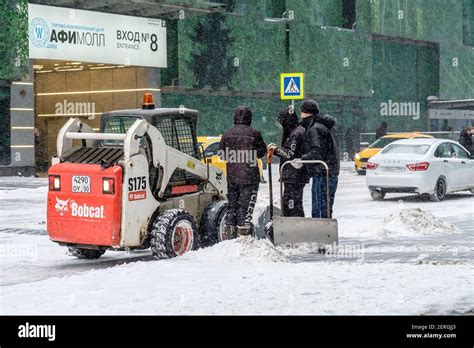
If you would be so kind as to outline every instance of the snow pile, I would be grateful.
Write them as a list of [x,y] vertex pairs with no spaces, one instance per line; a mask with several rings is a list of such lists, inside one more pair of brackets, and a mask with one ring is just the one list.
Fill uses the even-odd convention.
[[272,244],[267,239],[255,239],[252,237],[239,237],[239,238],[222,242],[210,247],[189,252],[181,257],[180,259],[187,259],[194,262],[215,262],[220,263],[239,262],[250,263],[273,262],[285,262],[286,260],[285,256],[280,252],[276,250]]
[[317,243],[297,243],[299,244],[289,245],[277,246],[276,249],[280,252],[287,257],[297,256],[310,255],[324,255],[319,252],[321,246]]
[[431,235],[444,235],[462,232],[457,227],[419,208],[403,209],[390,215],[384,219],[383,225],[379,232],[380,235],[385,236],[408,236]]

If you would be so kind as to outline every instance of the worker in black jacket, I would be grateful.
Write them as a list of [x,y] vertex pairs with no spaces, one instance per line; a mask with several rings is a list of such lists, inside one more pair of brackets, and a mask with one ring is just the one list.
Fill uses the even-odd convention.
[[474,133],[474,126],[471,126],[461,131],[460,136],[458,142],[472,154],[474,154],[474,150],[472,137]]
[[222,160],[226,160],[228,193],[227,191],[228,204],[228,208],[226,216],[226,234],[230,238],[242,235],[248,235],[253,233],[252,217],[257,197],[258,189],[260,181],[260,176],[258,164],[258,159],[266,155],[267,147],[260,132],[251,127],[252,117],[252,113],[250,109],[241,105],[234,110],[234,126],[226,131],[221,138],[219,149],[219,154]]
[[[280,112],[278,120],[283,129],[282,143],[281,147],[274,144],[270,144],[267,149],[272,149],[275,155],[280,158],[280,169],[285,162],[301,157],[301,155],[305,130],[299,123],[297,115],[292,108]],[[303,190],[307,182],[305,173],[303,168],[296,168],[291,165],[287,164],[283,169],[280,179],[284,185],[282,208],[283,216],[297,216],[304,217],[303,200]]]
[[328,217],[327,206],[326,172],[324,167],[319,164],[307,164],[305,167],[307,173],[312,179],[312,218],[327,218],[332,216],[332,209],[334,202],[335,193],[337,188],[340,163],[337,138],[335,128],[335,120],[328,115],[321,115],[319,111],[319,105],[313,100],[304,100],[300,108],[302,121],[301,124],[305,130],[301,160],[322,160],[329,166],[329,184],[330,202],[329,207],[330,213]]

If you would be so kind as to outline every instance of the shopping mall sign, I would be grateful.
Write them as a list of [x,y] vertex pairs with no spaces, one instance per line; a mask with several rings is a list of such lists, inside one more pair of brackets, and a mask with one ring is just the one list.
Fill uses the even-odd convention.
[[99,63],[167,68],[166,28],[165,22],[159,19],[143,18],[48,6],[29,4],[29,58],[61,60],[69,60]]

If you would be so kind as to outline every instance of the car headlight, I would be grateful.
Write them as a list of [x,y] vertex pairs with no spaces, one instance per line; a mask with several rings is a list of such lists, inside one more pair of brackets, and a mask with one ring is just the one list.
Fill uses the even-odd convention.
[[359,160],[360,159],[360,155],[358,154],[356,154],[355,157],[355,159]]

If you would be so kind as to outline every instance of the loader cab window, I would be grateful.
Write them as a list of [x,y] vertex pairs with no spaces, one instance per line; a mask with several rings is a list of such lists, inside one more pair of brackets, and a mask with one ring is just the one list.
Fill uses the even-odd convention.
[[[115,117],[111,117],[107,119],[104,129],[104,133],[112,133],[123,134],[127,132],[128,130],[138,118],[130,116],[130,117],[117,116]],[[104,140],[102,144],[109,146],[123,146],[122,142],[113,140]]]
[[193,128],[193,124],[191,119],[186,117],[178,117],[174,116],[172,117],[161,117],[156,119],[154,125],[159,129],[163,136],[167,145],[172,147],[194,158],[198,158],[197,145],[195,141],[196,137],[195,131]]

